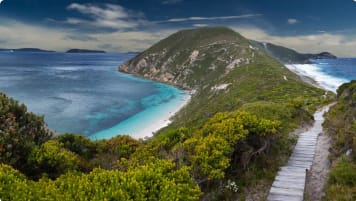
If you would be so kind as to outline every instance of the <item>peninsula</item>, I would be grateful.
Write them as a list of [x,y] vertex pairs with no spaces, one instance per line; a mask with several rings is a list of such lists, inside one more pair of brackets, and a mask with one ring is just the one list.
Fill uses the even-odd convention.
[[54,52],[56,51],[49,50],[45,50],[37,48],[26,48],[10,49],[1,49],[0,47],[0,52],[3,51],[10,52],[8,51],[15,52]]
[[96,50],[80,49],[71,49],[65,52],[68,53],[107,53],[104,51],[100,50]]

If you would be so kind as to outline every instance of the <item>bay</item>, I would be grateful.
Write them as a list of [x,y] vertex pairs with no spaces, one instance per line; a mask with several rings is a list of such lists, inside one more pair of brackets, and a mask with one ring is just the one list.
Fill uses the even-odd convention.
[[[1,91],[27,105],[29,111],[45,116],[45,121],[49,127],[58,133],[63,133],[67,132],[81,134],[88,136],[95,136],[95,139],[109,138],[121,134],[134,135],[149,126],[146,121],[137,121],[137,118],[131,118],[140,114],[141,119],[150,119],[150,124],[154,124],[156,119],[162,118],[161,114],[162,110],[174,110],[188,99],[187,93],[172,86],[167,85],[134,77],[117,71],[119,65],[135,56],[135,54],[109,53],[103,54],[79,54],[57,53],[27,52],[0,52],[0,91]],[[119,125],[124,122],[124,127]],[[152,131],[147,131],[148,136]],[[100,133],[106,133],[102,137]]]

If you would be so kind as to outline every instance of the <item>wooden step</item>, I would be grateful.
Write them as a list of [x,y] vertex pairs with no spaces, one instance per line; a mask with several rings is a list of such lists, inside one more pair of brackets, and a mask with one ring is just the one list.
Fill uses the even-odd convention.
[[287,165],[282,167],[277,174],[271,188],[268,196],[266,201],[303,201],[305,184],[306,178],[306,169],[310,169],[314,159],[315,151],[318,137],[322,130],[323,113],[329,108],[321,110],[314,114],[315,121],[313,127],[307,131],[300,134],[296,145],[291,156],[288,161]]
[[286,195],[282,194],[270,193],[267,199],[267,201],[303,201],[303,197],[299,196],[294,196]]

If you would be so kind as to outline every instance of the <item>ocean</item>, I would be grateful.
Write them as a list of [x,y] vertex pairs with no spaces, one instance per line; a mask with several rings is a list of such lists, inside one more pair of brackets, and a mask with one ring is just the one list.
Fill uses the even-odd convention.
[[[135,56],[135,54],[121,54],[117,53],[97,54],[36,53],[32,52],[0,52],[0,91],[14,98],[27,105],[28,110],[40,115],[44,115],[46,124],[50,128],[58,133],[71,133],[82,134],[92,139],[110,138],[120,134],[127,134],[137,138],[141,138],[152,135],[152,132],[168,124],[169,118],[173,114],[189,100],[189,95],[184,91],[168,85],[138,78],[117,71],[117,66]],[[286,65],[292,70],[302,75],[311,77],[320,85],[327,89],[335,92],[340,85],[356,78],[356,58],[340,58],[338,59],[329,59],[313,60],[313,64],[300,64]]]
[[117,71],[117,66],[135,56],[135,54],[108,53],[104,54],[80,54],[24,52],[0,52],[0,91],[14,98],[27,105],[28,110],[40,115],[44,115],[46,124],[57,133],[71,133],[82,134],[92,139],[110,138],[119,134],[127,134],[136,137],[142,137],[151,135],[153,131],[168,123],[167,118],[189,99],[189,95],[184,91],[171,86],[138,78]]
[[356,58],[340,58],[336,59],[324,59],[312,60],[313,64],[291,64],[286,66],[293,71],[297,72],[302,75],[307,76],[313,79],[321,86],[331,91],[336,92],[337,88],[344,83],[348,82],[352,80],[356,80]]

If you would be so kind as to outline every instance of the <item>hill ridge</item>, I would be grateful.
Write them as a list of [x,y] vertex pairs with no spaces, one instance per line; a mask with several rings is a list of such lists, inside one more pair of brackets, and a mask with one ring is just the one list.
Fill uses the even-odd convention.
[[219,111],[230,111],[238,108],[247,103],[262,101],[270,101],[284,103],[296,98],[314,99],[323,95],[324,91],[302,81],[299,76],[289,70],[276,59],[271,57],[265,50],[229,28],[219,27],[191,29],[180,31],[160,41],[132,59],[119,66],[119,71],[132,74],[140,77],[173,85],[185,89],[193,90],[194,94],[189,104],[179,112],[172,124],[185,125],[207,118]]

